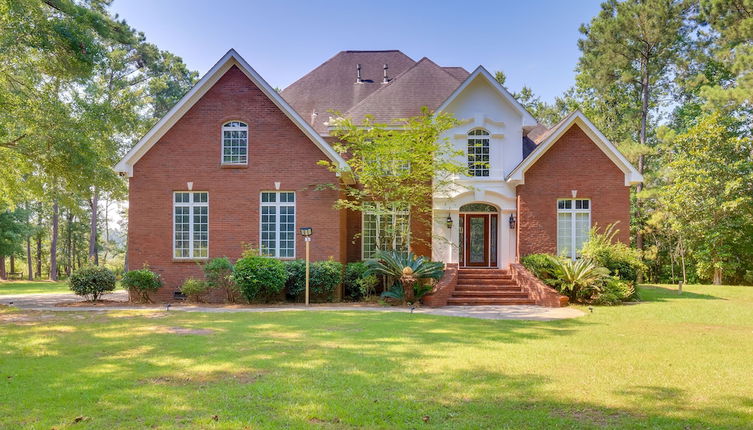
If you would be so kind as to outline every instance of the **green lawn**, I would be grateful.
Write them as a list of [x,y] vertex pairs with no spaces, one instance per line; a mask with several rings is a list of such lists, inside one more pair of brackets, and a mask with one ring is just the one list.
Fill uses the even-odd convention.
[[666,288],[643,288],[644,304],[609,308],[595,308],[594,313],[578,319],[553,322],[493,321],[396,313],[356,312],[196,313],[32,313],[0,308],[0,428],[66,429],[157,428],[376,428],[665,428],[670,429],[751,428],[753,414],[753,287],[686,286],[683,296]]
[[71,292],[66,281],[59,282],[45,281],[0,281],[0,296],[4,295],[27,294],[50,293],[69,293]]

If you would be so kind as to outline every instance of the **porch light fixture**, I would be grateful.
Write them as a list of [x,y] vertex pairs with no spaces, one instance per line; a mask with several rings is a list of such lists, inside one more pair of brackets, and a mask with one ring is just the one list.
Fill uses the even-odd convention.
[[511,214],[508,220],[510,229],[515,229],[516,225],[516,219],[514,215],[515,214]]
[[447,219],[446,220],[446,227],[451,230],[453,225],[453,221],[452,217],[448,215]]
[[305,305],[309,307],[309,299],[310,271],[310,257],[309,247],[313,230],[311,227],[304,227],[300,228],[300,234],[304,237],[305,243]]

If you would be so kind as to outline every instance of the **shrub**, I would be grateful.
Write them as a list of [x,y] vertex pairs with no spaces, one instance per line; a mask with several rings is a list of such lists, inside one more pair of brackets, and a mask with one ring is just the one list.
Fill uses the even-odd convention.
[[129,291],[129,295],[131,299],[146,303],[151,301],[149,294],[151,292],[155,292],[161,288],[162,282],[159,275],[144,267],[144,268],[127,272],[124,274],[122,282],[123,287]]
[[233,278],[238,285],[241,293],[250,302],[256,300],[267,300],[279,292],[284,288],[287,278],[287,274],[284,264],[280,261],[272,258],[249,255],[238,260],[235,265]]
[[378,260],[370,261],[368,265],[369,269],[368,273],[384,275],[399,282],[404,289],[404,300],[411,303],[415,302],[414,291],[414,285],[421,280],[428,279],[440,279],[444,273],[444,263],[430,261],[422,257],[417,257],[411,252],[406,253],[397,251],[379,251],[376,256]]
[[590,301],[592,297],[600,292],[604,280],[609,274],[607,269],[586,258],[575,260],[566,259],[550,256],[550,258],[554,266],[554,275],[556,280],[555,284],[560,293],[567,295],[571,300],[578,301]]
[[635,283],[637,279],[638,272],[645,269],[638,250],[629,247],[627,244],[614,240],[615,235],[620,231],[615,228],[615,224],[610,224],[601,234],[596,227],[592,228],[589,235],[589,239],[584,245],[581,251],[581,255],[585,258],[592,260],[599,265],[608,269],[611,275],[619,277],[621,279]]
[[181,292],[186,295],[189,301],[195,302],[199,302],[203,300],[203,296],[209,291],[209,287],[207,283],[201,280],[196,279],[192,278],[187,278],[184,282],[181,287]]
[[80,269],[73,273],[69,280],[69,288],[76,294],[83,297],[89,301],[97,301],[103,293],[114,291],[116,284],[116,278],[112,271],[104,267],[88,266]]
[[343,264],[331,258],[330,259],[313,263],[310,268],[310,284],[311,292],[316,295],[331,300],[332,294],[337,286],[341,284],[343,279]]
[[285,286],[287,295],[291,298],[298,298],[304,294],[305,290],[305,261],[299,259],[297,260],[289,260],[284,262],[286,273],[287,271],[287,278]]
[[521,258],[521,264],[546,284],[552,286],[556,283],[555,276],[555,269],[556,265],[552,260],[552,256],[548,254],[531,254]]
[[345,273],[343,281],[344,289],[344,296],[350,300],[357,301],[375,294],[375,290],[380,280],[375,275],[367,273],[368,267],[366,263],[362,262],[354,262],[346,264]]
[[625,301],[629,300],[635,296],[635,290],[633,286],[630,282],[614,277],[607,277],[600,292],[593,298],[592,303],[599,305],[617,305]]
[[204,265],[203,269],[208,287],[221,290],[228,302],[233,303],[237,300],[240,292],[236,283],[233,277],[233,265],[227,257],[219,257],[210,260]]

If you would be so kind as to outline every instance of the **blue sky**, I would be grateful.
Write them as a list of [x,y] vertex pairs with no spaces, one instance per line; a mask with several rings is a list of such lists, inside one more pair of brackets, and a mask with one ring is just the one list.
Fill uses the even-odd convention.
[[573,84],[575,67],[579,56],[577,45],[579,27],[598,13],[601,0],[548,1],[540,0],[469,1],[457,2],[410,0],[397,1],[381,0],[368,2],[327,0],[323,1],[161,0],[115,0],[111,9],[132,26],[146,34],[147,40],[182,57],[189,67],[203,75],[228,49],[234,48],[274,87],[285,87],[341,50],[400,49],[415,60],[425,56],[444,66],[461,66],[471,71],[480,64],[492,72],[502,70],[507,74],[507,87],[516,92],[525,84],[548,102]]

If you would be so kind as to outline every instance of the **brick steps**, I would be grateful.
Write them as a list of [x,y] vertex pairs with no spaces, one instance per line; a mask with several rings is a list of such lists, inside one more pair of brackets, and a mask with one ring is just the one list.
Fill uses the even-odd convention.
[[503,269],[459,269],[457,277],[457,284],[453,294],[448,300],[447,305],[471,306],[480,305],[526,305],[535,304],[534,300],[530,299],[527,292],[523,291],[512,278],[508,271]]

